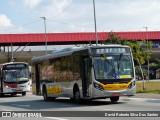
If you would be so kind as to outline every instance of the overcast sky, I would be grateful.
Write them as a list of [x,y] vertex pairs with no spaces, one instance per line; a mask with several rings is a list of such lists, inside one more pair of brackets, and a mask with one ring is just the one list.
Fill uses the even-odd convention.
[[[40,33],[44,32],[44,26],[42,16],[46,17],[46,22],[47,32],[87,32],[94,31],[94,23],[93,4],[93,0],[0,0],[0,34],[7,33]],[[144,27],[148,27],[148,31],[156,31],[160,30],[160,0],[95,0],[96,14],[97,27],[97,31],[101,32],[106,31],[145,31]]]

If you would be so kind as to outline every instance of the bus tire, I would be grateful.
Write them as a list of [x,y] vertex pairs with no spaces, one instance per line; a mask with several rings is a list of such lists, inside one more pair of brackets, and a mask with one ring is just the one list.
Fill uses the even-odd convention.
[[81,101],[79,89],[77,86],[74,90],[74,101],[77,103],[81,103]]
[[119,96],[115,96],[117,97],[110,97],[111,102],[117,102],[119,100]]
[[0,93],[0,97],[3,97],[5,95],[2,93]]
[[43,86],[43,95],[44,101],[49,101],[49,98],[47,92],[46,86]]
[[26,92],[22,92],[22,96],[25,96],[26,94]]
[[73,103],[74,99],[74,98],[70,98],[70,99]]

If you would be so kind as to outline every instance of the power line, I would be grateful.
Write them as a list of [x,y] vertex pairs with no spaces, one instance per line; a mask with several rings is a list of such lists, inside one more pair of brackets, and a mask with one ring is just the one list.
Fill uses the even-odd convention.
[[[25,26],[35,23],[41,20],[37,20],[35,21],[21,25],[13,27],[12,28],[0,29],[0,31],[5,31],[19,28]],[[64,11],[62,11],[53,17],[47,18],[49,19],[58,17],[60,15],[66,11],[75,1],[76,0],[73,0],[67,7],[62,10]]]
[[69,23],[65,22],[55,21],[56,20],[45,19],[48,20],[50,22],[58,23],[63,24],[69,25],[72,26],[85,27],[92,28],[94,27],[85,26],[74,24]]
[[[134,30],[138,30],[138,31],[143,28],[113,28],[101,27],[103,28],[99,27],[97,28],[100,32],[100,30],[105,31],[103,30],[108,30],[112,31],[110,30],[115,31],[123,31]],[[47,20],[47,21],[61,24],[65,24],[66,25],[79,27],[83,28],[87,28],[94,29],[94,27],[93,26],[89,26],[85,25],[86,26],[76,24],[72,24],[70,23],[64,22],[53,20],[50,19],[50,18],[45,20]],[[0,29],[0,31],[5,31],[19,28],[25,26],[30,25],[37,22],[41,21],[41,19],[37,20],[36,20],[32,22],[31,22],[21,25],[10,28],[2,29]],[[158,28],[154,31],[158,31],[159,28]]]
[[73,0],[67,7],[62,10],[64,11],[59,12],[59,13],[52,17],[48,18],[49,19],[55,18],[59,16],[63,13],[69,8],[70,8],[70,6],[77,0]]
[[35,21],[21,25],[10,28],[2,29],[0,29],[0,31],[3,31],[15,29],[25,26],[35,23],[41,20],[37,20]]
[[[131,31],[136,30],[140,31],[142,28],[112,28],[102,27],[98,27],[96,28],[100,31],[108,30],[113,31],[124,31],[133,30]],[[71,26],[79,27],[83,28],[87,28],[94,29],[94,26],[90,26],[84,25],[86,26],[75,24],[64,22],[54,20],[48,19],[46,19],[47,21],[56,23],[63,24]]]

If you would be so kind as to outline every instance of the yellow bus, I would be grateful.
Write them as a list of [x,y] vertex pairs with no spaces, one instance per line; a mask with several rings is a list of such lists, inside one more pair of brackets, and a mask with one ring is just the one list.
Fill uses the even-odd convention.
[[135,75],[134,64],[131,50],[129,46],[117,45],[97,45],[99,46],[94,46],[76,47],[64,49],[53,53],[42,56],[36,57],[32,59],[32,88],[33,94],[38,95],[43,95],[45,101],[59,97],[68,97],[73,100],[77,102],[81,102],[81,100],[88,100],[104,98],[109,98],[113,102],[117,102],[120,96],[131,96],[135,94],[136,85],[135,82]]

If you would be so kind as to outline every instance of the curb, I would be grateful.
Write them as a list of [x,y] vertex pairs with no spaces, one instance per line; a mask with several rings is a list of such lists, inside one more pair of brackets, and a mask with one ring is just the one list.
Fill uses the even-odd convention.
[[137,102],[135,101],[142,102],[149,102],[156,103],[160,103],[160,99],[156,99],[152,98],[154,99],[150,98],[122,98],[123,101],[132,101]]

